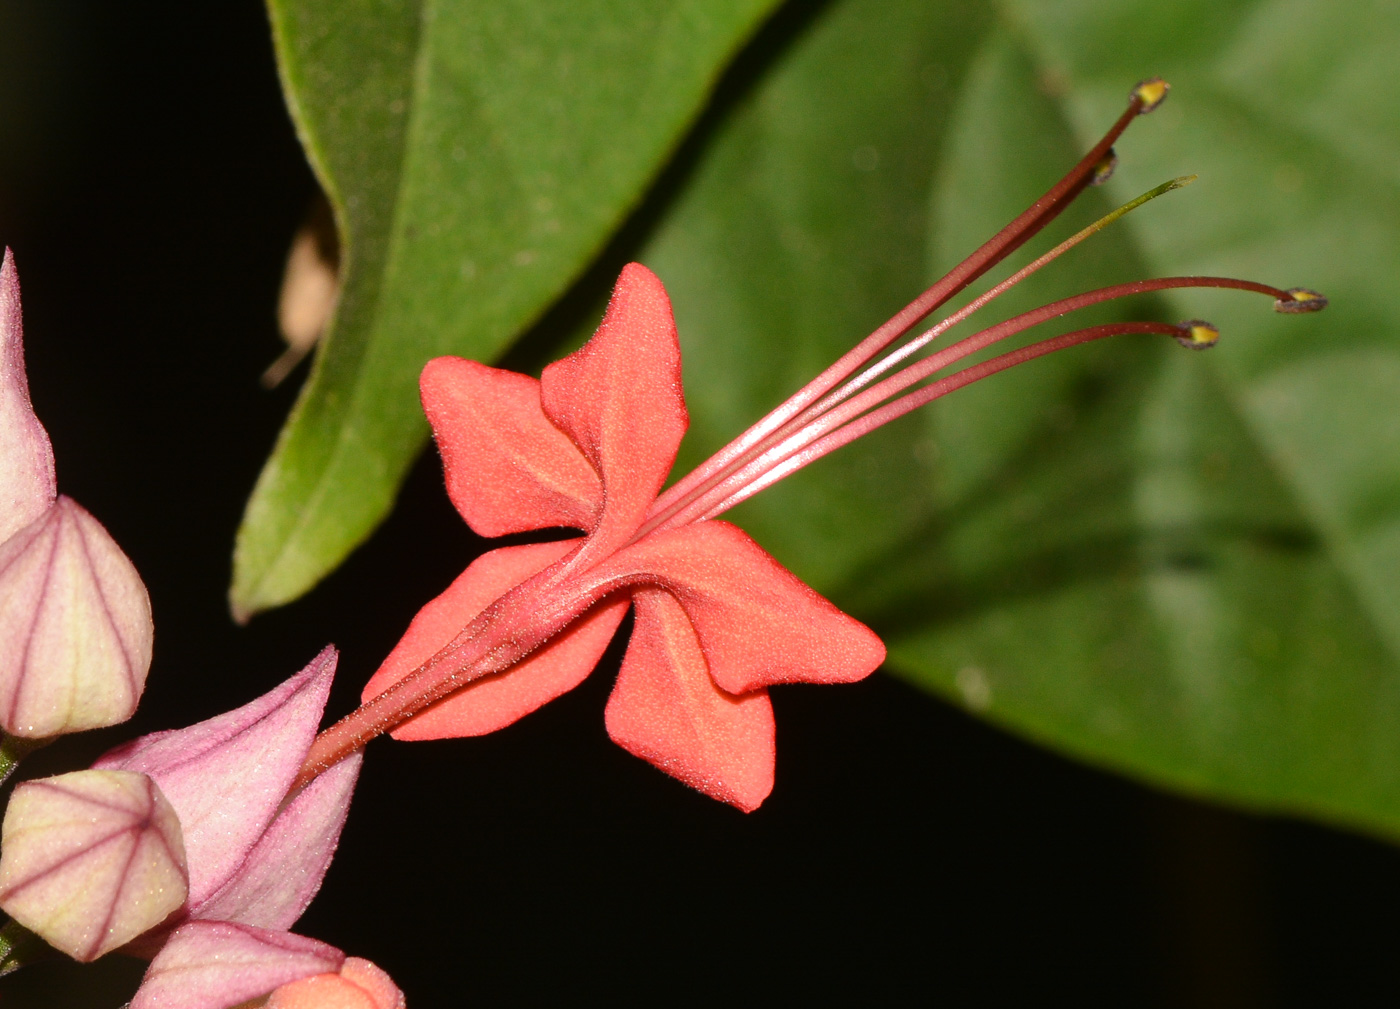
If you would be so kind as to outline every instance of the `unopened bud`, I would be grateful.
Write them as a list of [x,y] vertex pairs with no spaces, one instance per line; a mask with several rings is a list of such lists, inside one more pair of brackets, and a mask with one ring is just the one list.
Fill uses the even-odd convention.
[[0,833],[0,907],[19,923],[74,959],[87,962],[123,945],[163,921],[184,903],[187,892],[187,869],[179,819],[150,776],[134,772],[86,770],[20,784],[11,797]]
[[131,717],[142,693],[151,658],[153,630],[148,594],[136,569],[99,522],[69,498],[59,497],[43,515],[0,545],[0,727],[12,735],[37,738],[115,724]]
[[1138,114],[1146,114],[1155,110],[1166,98],[1171,86],[1162,78],[1154,77],[1140,82],[1135,86],[1130,94],[1130,98],[1139,100],[1141,104]]
[[48,436],[33,411],[29,395],[24,360],[20,287],[12,253],[7,248],[0,263],[0,543],[36,519],[53,503],[56,492],[53,454]]
[[273,992],[265,1004],[265,1009],[406,1009],[405,995],[394,983],[388,974],[368,960],[351,957],[346,959],[338,973],[328,973],[305,978],[280,987]]
[[1219,341],[1219,330],[1211,323],[1201,320],[1190,320],[1182,323],[1178,326],[1179,332],[1175,338],[1182,346],[1195,350],[1203,350],[1212,347]]
[[1286,290],[1288,297],[1275,300],[1275,311],[1287,314],[1298,314],[1316,312],[1326,308],[1329,303],[1327,298],[1318,292],[1303,288],[1294,288]]
[[1111,148],[1095,165],[1090,176],[1089,184],[1095,186],[1101,185],[1111,178],[1118,164],[1118,159],[1115,151]]

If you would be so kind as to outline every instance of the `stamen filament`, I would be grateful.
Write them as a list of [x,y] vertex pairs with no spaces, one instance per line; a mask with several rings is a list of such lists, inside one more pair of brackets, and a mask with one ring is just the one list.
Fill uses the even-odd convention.
[[1004,293],[1110,224],[1158,196],[1190,184],[1199,177],[1193,174],[1168,181],[1117,208],[1064,241],[911,341],[861,373],[811,408],[809,412],[814,416],[839,403],[900,362],[909,358],[949,329],[961,322]]
[[1054,186],[966,259],[786,401],[659,496],[648,511],[646,531],[668,518],[678,505],[702,484],[708,484],[734,461],[806,409],[915,326],[922,319],[987,272],[1054,220],[1086,187],[1097,180],[1096,170],[1131,122],[1141,113],[1152,110],[1165,94],[1165,83],[1156,80],[1144,82],[1133,89],[1127,109],[1091,150]]
[[643,536],[666,523],[700,496],[705,495],[736,471],[793,433],[845,400],[879,376],[910,357],[1005,292],[1105,227],[1158,196],[1190,184],[1198,177],[1191,175],[1176,178],[1160,185],[1118,208],[1081,230],[908,343],[901,347],[804,410],[743,452],[734,454],[727,465],[716,468],[709,478],[684,495],[679,495],[665,513],[655,515],[638,530],[637,537]]
[[1062,315],[1097,304],[1154,291],[1187,288],[1229,288],[1263,293],[1276,299],[1289,297],[1286,291],[1267,285],[1231,278],[1209,277],[1176,277],[1131,282],[1087,292],[1040,307],[983,330],[909,366],[774,441],[773,446],[682,502],[669,518],[652,524],[651,530],[680,526],[713,514],[712,509],[811,442],[949,366],[993,344]]
[[1108,324],[1075,331],[1032,344],[969,367],[894,400],[879,408],[835,428],[822,436],[807,440],[770,468],[698,517],[697,521],[711,519],[796,471],[885,424],[969,384],[1018,364],[1076,345],[1118,335],[1144,333],[1180,336],[1183,330],[1177,325],[1151,321]]

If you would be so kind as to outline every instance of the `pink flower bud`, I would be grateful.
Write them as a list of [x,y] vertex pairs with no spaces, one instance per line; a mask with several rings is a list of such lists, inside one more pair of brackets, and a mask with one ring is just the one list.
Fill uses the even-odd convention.
[[185,854],[178,817],[151,778],[136,772],[85,770],[20,784],[11,797],[0,834],[0,907],[25,927],[80,962],[93,960],[157,925],[184,903],[188,889]]
[[265,1004],[264,1009],[406,1009],[405,997],[386,972],[367,960],[351,957],[346,959],[339,972],[316,975],[284,985],[275,990]]
[[31,407],[24,361],[19,281],[12,253],[6,248],[0,267],[0,543],[39,517],[53,501],[56,493],[54,461],[50,440]]
[[68,497],[59,497],[43,514],[0,545],[0,727],[13,736],[44,737],[114,724],[131,717],[142,693],[151,658],[153,630],[149,597],[136,569],[99,522]]

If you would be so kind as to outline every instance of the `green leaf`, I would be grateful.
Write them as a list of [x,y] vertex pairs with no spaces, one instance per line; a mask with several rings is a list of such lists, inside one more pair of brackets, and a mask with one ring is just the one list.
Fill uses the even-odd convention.
[[[1204,360],[1154,353],[1150,368],[1118,346],[1062,419],[1005,461],[928,542],[889,558],[899,575],[862,581],[863,604],[888,637],[894,668],[994,719],[1068,752],[1139,777],[1258,809],[1306,814],[1400,836],[1400,748],[1394,728],[1400,708],[1400,423],[1392,405],[1400,380],[1400,345],[1387,301],[1400,264],[1396,160],[1400,116],[1376,111],[1373,95],[1400,84],[1390,54],[1400,39],[1397,12],[1296,3],[1166,6],[1146,13],[1086,3],[1013,5],[1010,32],[988,43],[981,77],[962,96],[966,118],[1005,139],[1024,134],[1008,98],[1018,94],[1068,116],[1084,144],[1116,114],[1133,79],[1160,72],[1176,86],[1171,101],[1118,146],[1124,162],[1109,188],[1123,199],[1169,176],[1199,170],[1202,183],[1123,222],[1152,273],[1224,273],[1321,288],[1334,299],[1324,317],[1279,317],[1251,299],[1202,292],[1169,298],[1176,317],[1203,315],[1222,325],[1223,345]],[[978,390],[989,405],[1024,410],[999,379]],[[975,146],[950,157],[984,161],[987,137]],[[1291,28],[1311,25],[1301,61]],[[975,452],[998,459],[997,446],[974,438]],[[954,396],[941,405],[948,416],[964,406]]]
[[[818,464],[736,510],[733,517],[781,560],[880,631],[891,647],[891,668],[984,716],[1062,751],[1142,779],[1253,808],[1312,816],[1400,836],[1400,655],[1395,640],[1400,563],[1385,550],[1398,515],[1395,334],[1381,299],[1396,272],[1394,174],[1377,176],[1399,131],[1363,102],[1397,82],[1351,67],[1349,82],[1325,79],[1346,60],[1313,59],[1313,78],[1259,64],[1260,30],[1308,20],[1277,5],[1211,6],[1208,32],[1174,9],[1106,15],[1106,4],[1025,5],[996,25],[975,6],[846,1],[811,19],[713,134],[640,253],[672,290],[682,335],[692,427],[682,464],[697,461],[786,395],[1026,205],[1119,113],[1135,80],[1160,71],[1175,84],[1173,97],[1118,145],[1123,164],[1106,193],[1092,191],[1036,248],[1173,175],[1201,171],[1202,182],[1143,208],[1004,298],[986,322],[1083,288],[1163,272],[1224,273],[1325,289],[1335,304],[1324,316],[1280,317],[1258,296],[1200,292],[1128,305],[1131,316],[1214,319],[1226,334],[1219,350],[1196,356],[1165,340],[1090,346],[995,377]],[[1359,17],[1322,51],[1387,53],[1362,36],[1391,29]],[[1341,122],[1370,132],[1351,149],[1319,138]],[[1293,116],[1318,125],[1302,144]]]
[[250,500],[236,546],[231,605],[242,617],[297,597],[338,564],[386,514],[408,466],[427,435],[416,396],[416,377],[426,359],[448,352],[493,359],[576,278],[639,198],[704,102],[728,59],[774,5],[776,0],[678,0],[639,7],[621,0],[503,0],[488,4],[439,3],[428,0],[268,0],[287,99],[311,161],[334,207],[345,249],[338,311],[304,389]]

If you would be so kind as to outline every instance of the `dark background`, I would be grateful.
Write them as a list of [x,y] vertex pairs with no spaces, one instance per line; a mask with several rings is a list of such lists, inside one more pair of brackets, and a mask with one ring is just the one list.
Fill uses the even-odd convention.
[[[1001,1005],[1055,1000],[1087,1005],[1254,1007],[1393,1002],[1398,990],[1400,858],[1394,848],[1314,826],[1252,818],[1151,792],[1030,748],[882,675],[854,687],[775,690],[781,744],[776,793],[750,817],[689,791],[609,743],[601,719],[617,649],[585,686],[505,731],[478,740],[372,745],[346,833],[323,892],[296,929],[376,961],[394,974],[414,1007],[596,1001],[658,1005],[779,1001]],[[422,602],[439,592],[480,548],[444,497],[435,457],[418,464],[388,525],[308,599],[236,629],[224,607],[232,537],[247,495],[302,376],[269,394],[256,379],[279,350],[273,310],[287,244],[316,191],[280,99],[264,14],[257,0],[177,3],[0,0],[0,243],[14,248],[22,276],[32,398],[56,445],[60,487],[101,518],[143,572],[156,609],[156,652],[145,701],[130,725],[66,740],[30,760],[26,776],[76,769],[131,734],[187,724],[243,703],[297,670],[328,640],[343,649],[330,715],[342,715]],[[118,1006],[132,993],[143,965],[113,955],[86,969],[54,959],[0,982],[0,1006]]]

